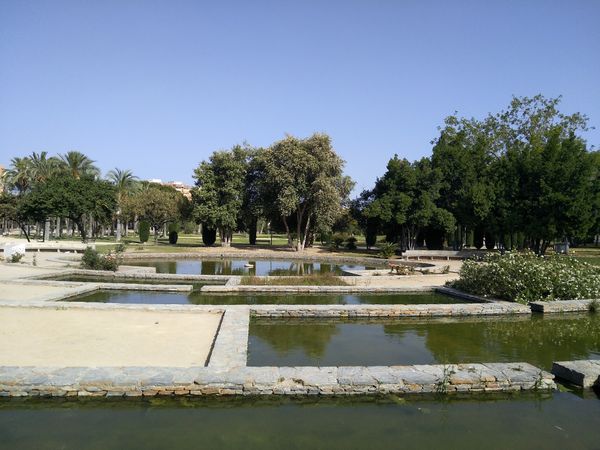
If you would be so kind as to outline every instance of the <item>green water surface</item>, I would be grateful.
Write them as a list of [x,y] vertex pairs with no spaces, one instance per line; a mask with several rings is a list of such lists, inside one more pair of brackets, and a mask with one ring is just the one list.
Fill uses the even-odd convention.
[[388,397],[347,399],[271,399],[257,398],[235,399],[175,399],[68,401],[57,399],[30,401],[14,400],[0,401],[0,449],[21,450],[27,449],[96,450],[125,449],[129,450],[238,449],[250,450],[255,449],[326,449],[330,450],[365,449],[475,449],[598,449],[600,444],[600,400],[591,392],[583,398],[568,392],[542,394],[520,394],[449,399]]
[[600,359],[600,314],[572,314],[568,315],[532,315],[484,318],[404,319],[358,320],[292,319],[253,319],[250,324],[248,354],[248,364],[254,366],[330,366],[353,365],[399,365],[489,362],[528,362],[536,366],[549,370],[553,361],[584,359]]

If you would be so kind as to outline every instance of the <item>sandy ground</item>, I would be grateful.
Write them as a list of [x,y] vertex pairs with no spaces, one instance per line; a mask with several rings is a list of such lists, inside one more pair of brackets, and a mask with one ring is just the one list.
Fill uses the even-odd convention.
[[103,310],[69,309],[64,310],[0,307],[0,366],[44,366],[53,367],[76,366],[90,367],[123,366],[159,366],[184,367],[205,365],[221,316],[213,313],[191,313],[119,310]]

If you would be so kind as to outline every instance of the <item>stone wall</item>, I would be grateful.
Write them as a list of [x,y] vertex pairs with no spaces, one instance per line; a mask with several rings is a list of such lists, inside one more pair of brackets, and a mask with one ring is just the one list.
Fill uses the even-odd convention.
[[0,367],[0,396],[10,397],[33,396],[71,397],[89,397],[94,396],[109,397],[173,395],[199,396],[206,395],[348,395],[386,393],[408,394],[417,393],[488,392],[531,390],[550,390],[556,387],[552,375],[526,363],[488,363],[480,364],[347,367],[243,367],[227,370],[208,367],[176,368],[149,367],[111,368],[56,368]]

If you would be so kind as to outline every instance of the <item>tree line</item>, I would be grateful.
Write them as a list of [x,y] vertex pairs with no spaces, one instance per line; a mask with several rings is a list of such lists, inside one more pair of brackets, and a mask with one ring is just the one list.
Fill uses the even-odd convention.
[[62,155],[48,156],[47,152],[33,153],[29,156],[12,158],[10,166],[2,175],[3,190],[0,197],[0,211],[5,231],[11,224],[16,223],[29,242],[32,226],[42,238],[72,236],[78,233],[84,243],[91,237],[115,235],[118,242],[128,227],[122,223],[147,221],[154,230],[156,240],[163,225],[189,214],[190,206],[186,198],[172,187],[141,181],[129,170],[115,169],[108,172],[105,178],[101,178],[100,171],[86,155],[75,150]]
[[400,251],[425,246],[434,249],[446,247],[530,248],[541,255],[554,240],[581,242],[597,239],[600,234],[600,153],[589,148],[580,133],[588,129],[588,117],[579,113],[565,115],[558,110],[560,99],[540,96],[513,98],[508,108],[480,119],[448,116],[437,138],[432,141],[432,155],[413,162],[395,155],[373,188],[350,200],[354,182],[343,172],[344,162],[332,147],[331,137],[318,132],[306,138],[288,136],[263,149],[244,144],[215,152],[195,169],[191,201],[169,186],[140,181],[128,170],[114,169],[103,179],[93,161],[77,151],[51,158],[44,152],[13,160],[3,177],[4,189],[0,202],[0,216],[18,224],[27,237],[29,224],[40,224],[47,236],[49,229],[78,231],[82,239],[105,234],[115,235],[117,240],[130,228],[122,225],[146,220],[154,230],[155,240],[168,223],[183,222],[201,224],[204,244],[213,245],[218,235],[222,246],[230,246],[234,232],[248,232],[250,245],[256,243],[257,230],[285,233],[289,246],[301,251],[318,239],[326,243],[334,232],[364,235],[368,247],[375,245],[379,234],[389,243],[396,243]]
[[588,129],[588,117],[579,113],[568,115],[559,112],[560,98],[546,98],[539,95],[531,98],[514,98],[506,109],[481,119],[447,116],[438,136],[433,142],[432,155],[413,162],[395,156],[389,161],[385,174],[377,180],[373,189],[364,192],[353,203],[354,214],[371,244],[377,233],[385,234],[387,242],[396,242],[403,251],[423,245],[435,249],[447,244],[459,250],[465,246],[507,249],[529,248],[541,255],[554,240],[576,242],[597,241],[600,234],[600,152],[589,149],[580,134]]

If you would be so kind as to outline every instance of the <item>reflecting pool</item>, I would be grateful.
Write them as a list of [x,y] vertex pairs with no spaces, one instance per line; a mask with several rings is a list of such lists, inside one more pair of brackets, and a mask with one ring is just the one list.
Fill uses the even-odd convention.
[[600,359],[600,314],[571,314],[554,316],[530,315],[512,317],[474,318],[353,320],[295,319],[253,319],[250,324],[248,354],[248,364],[254,366],[329,366],[352,365],[399,365],[486,362],[527,362],[549,370],[553,361],[584,359]]
[[346,270],[365,270],[365,265],[337,264],[297,260],[258,260],[226,259],[206,260],[194,259],[158,260],[129,260],[124,264],[149,267],[155,267],[158,273],[185,274],[210,275],[239,275],[262,276],[306,275],[316,273],[329,273],[342,274]]
[[314,294],[300,295],[290,294],[280,295],[261,294],[257,295],[239,294],[235,295],[202,293],[197,289],[189,293],[175,292],[165,292],[114,290],[107,290],[90,293],[68,299],[68,301],[137,304],[205,304],[222,305],[245,304],[393,304],[437,304],[464,303],[460,299],[435,293],[369,294]]
[[597,449],[600,442],[600,400],[591,392],[582,397],[566,392],[554,393],[474,396],[463,399],[454,396],[443,400],[434,398],[366,397],[347,399],[308,398],[304,399],[260,398],[226,399],[185,399],[155,398],[148,400],[105,399],[92,401],[51,399],[45,400],[0,400],[0,449],[62,449],[67,450],[108,449],[245,449],[396,449]]

